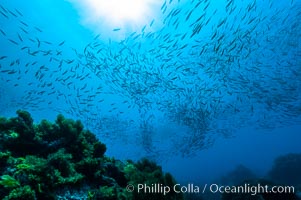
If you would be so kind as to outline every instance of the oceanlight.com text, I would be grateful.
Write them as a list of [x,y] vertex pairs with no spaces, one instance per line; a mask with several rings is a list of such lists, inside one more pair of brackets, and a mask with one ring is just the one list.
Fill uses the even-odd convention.
[[137,184],[136,186],[132,185],[127,185],[126,189],[128,192],[132,192],[137,191],[137,193],[152,194],[161,194],[165,195],[171,192],[180,193],[196,194],[203,193],[203,194],[208,192],[211,193],[218,193],[222,194],[226,193],[231,194],[229,193],[238,194],[247,194],[254,195],[262,193],[272,193],[276,194],[287,193],[294,193],[296,189],[292,186],[279,186],[261,185],[260,183],[256,185],[251,185],[247,183],[243,185],[237,186],[228,186],[224,185],[214,184],[195,185],[190,183],[186,185],[176,184],[173,186],[169,186],[158,183],[153,184]]
[[220,194],[227,193],[247,194],[255,195],[261,193],[273,193],[277,194],[286,193],[294,193],[295,190],[293,186],[277,186],[261,185],[260,183],[256,185],[252,185],[245,183],[244,185],[236,186],[226,186],[215,184],[211,184],[209,188],[210,192],[213,193],[222,193]]

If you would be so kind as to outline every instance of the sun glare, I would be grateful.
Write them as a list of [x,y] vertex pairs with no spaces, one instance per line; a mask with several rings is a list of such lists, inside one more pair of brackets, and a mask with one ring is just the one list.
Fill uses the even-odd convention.
[[105,14],[105,16],[109,17],[114,21],[133,21],[131,22],[139,21],[139,19],[143,18],[143,13],[147,13],[147,5],[145,5],[146,1],[136,0],[90,0],[91,5],[95,12],[100,14],[101,15]]
[[144,26],[148,24],[155,18],[156,18],[155,13],[161,4],[163,0],[67,0],[75,6],[79,12],[82,18],[82,24],[91,28],[96,32],[102,32],[106,31],[105,35],[108,34],[108,30],[115,30],[115,34],[126,35],[126,33],[139,31]]

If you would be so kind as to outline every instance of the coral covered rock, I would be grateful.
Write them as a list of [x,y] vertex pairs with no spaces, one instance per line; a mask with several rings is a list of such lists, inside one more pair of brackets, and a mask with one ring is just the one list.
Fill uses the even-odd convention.
[[45,200],[52,199],[119,199],[123,200],[136,199],[183,199],[182,195],[174,193],[164,194],[140,194],[135,191],[130,192],[125,189],[128,184],[136,185],[140,183],[150,184],[159,183],[166,185],[172,185],[176,183],[170,174],[163,174],[161,167],[146,159],[141,160],[137,163],[130,161],[126,163],[105,156],[106,146],[98,140],[94,134],[84,128],[81,122],[68,119],[59,114],[54,124],[46,120],[42,120],[39,124],[34,124],[33,120],[28,112],[19,110],[16,117],[10,118],[0,118],[0,174],[2,174],[0,182],[0,198],[5,200],[16,199],[41,199]]

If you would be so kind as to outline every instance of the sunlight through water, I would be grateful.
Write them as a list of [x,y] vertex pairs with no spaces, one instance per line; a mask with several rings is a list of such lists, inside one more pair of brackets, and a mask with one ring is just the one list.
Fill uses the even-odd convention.
[[95,0],[66,0],[68,1],[73,4],[73,5],[79,13],[81,20],[81,24],[86,27],[92,30],[95,34],[99,33],[106,37],[110,38],[121,39],[126,37],[132,32],[139,32],[144,26],[148,24],[157,17],[160,10],[160,5],[162,4],[162,0]]

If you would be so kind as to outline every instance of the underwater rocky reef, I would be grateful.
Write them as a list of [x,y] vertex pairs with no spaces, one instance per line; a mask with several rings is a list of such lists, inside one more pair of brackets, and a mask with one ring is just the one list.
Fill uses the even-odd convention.
[[289,154],[280,156],[274,160],[274,163],[271,169],[268,173],[268,177],[272,180],[274,180],[281,183],[293,185],[298,186],[301,190],[301,169],[300,171],[301,165],[301,153],[299,154],[295,153],[291,153]]
[[[138,191],[138,184],[144,184],[152,187],[158,185],[157,190],[161,186],[174,187],[176,181],[170,173],[164,173],[161,167],[154,162],[144,158],[136,162],[129,160],[123,162],[105,155],[106,145],[99,141],[93,133],[84,129],[82,122],[65,118],[62,114],[58,115],[54,123],[44,120],[37,124],[33,120],[29,112],[18,109],[16,117],[6,118],[0,116],[0,197],[4,200],[34,200],[38,199],[49,200],[55,199],[62,200],[91,200],[95,199],[112,200],[153,200],[212,199],[213,196],[194,194],[177,193],[173,191],[166,193],[158,191],[144,192]],[[224,200],[242,200],[246,199],[263,200],[300,200],[296,194],[300,193],[301,188],[300,179],[301,154],[288,154],[277,158],[273,166],[264,179],[257,177],[251,170],[241,165],[220,180],[223,185],[244,185],[255,186],[259,183],[270,186],[277,185],[291,185],[295,187],[295,193],[269,194],[259,193],[255,195],[230,193],[221,194],[218,198]],[[128,186],[133,187],[130,192]]]
[[[278,156],[274,161],[273,165],[269,171],[265,175],[260,177],[251,171],[252,170],[242,165],[238,165],[235,169],[225,176],[221,177],[220,183],[223,185],[244,186],[248,186],[250,189],[248,193],[224,193],[221,198],[223,200],[289,200],[299,200],[301,196],[301,154],[293,153],[289,153],[289,154]],[[259,184],[260,186],[269,187],[268,192],[257,192],[261,190],[254,188],[259,188]],[[271,188],[275,186],[280,188],[278,192],[271,192]],[[291,188],[291,191],[288,189]],[[256,190],[256,194],[254,193]]]
[[35,124],[29,112],[18,109],[16,117],[8,118],[0,117],[0,197],[5,200],[66,199],[105,199],[103,200],[118,199],[124,200],[131,199],[162,199],[166,200],[177,199],[183,199],[183,195],[172,192],[164,195],[159,193],[148,194],[140,193],[135,190],[128,193],[126,186],[130,184],[132,186],[142,183],[147,184],[160,183],[167,186],[172,186],[176,184],[174,179],[171,174],[163,172],[160,166],[149,160],[145,159],[135,162],[129,160],[124,162],[105,156],[106,149],[106,145],[99,141],[94,134],[84,128],[81,122],[67,119],[62,115],[58,115],[54,124],[46,120],[42,120],[39,124]]

